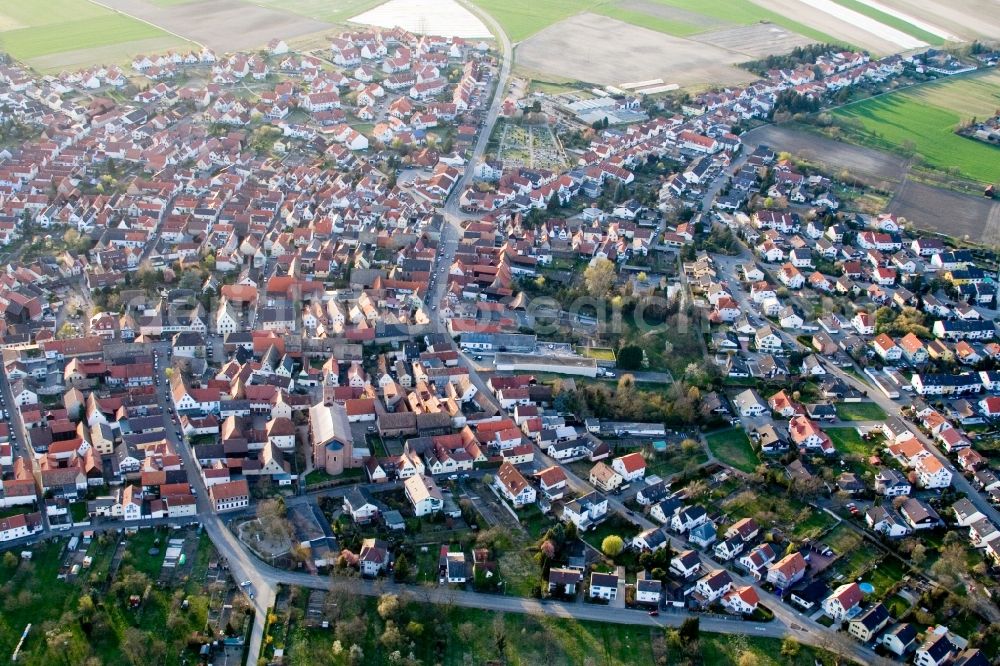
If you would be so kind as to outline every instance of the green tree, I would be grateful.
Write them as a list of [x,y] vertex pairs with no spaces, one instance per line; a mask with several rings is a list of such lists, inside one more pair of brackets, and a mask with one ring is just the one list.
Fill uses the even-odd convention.
[[584,274],[584,278],[587,290],[590,295],[596,298],[606,298],[615,282],[616,276],[616,271],[614,263],[607,259],[598,259],[585,269]]
[[682,623],[679,629],[679,635],[684,643],[692,643],[700,638],[700,625],[699,618],[695,617],[687,617]]
[[602,552],[606,555],[613,558],[620,554],[624,548],[624,542],[621,536],[615,535],[609,535],[602,540],[601,547]]
[[618,352],[617,357],[617,364],[619,368],[630,370],[638,370],[642,368],[643,355],[643,351],[641,347],[634,345],[623,346]]
[[410,570],[409,562],[405,555],[401,553],[395,560],[394,577],[397,582],[404,582],[409,578]]

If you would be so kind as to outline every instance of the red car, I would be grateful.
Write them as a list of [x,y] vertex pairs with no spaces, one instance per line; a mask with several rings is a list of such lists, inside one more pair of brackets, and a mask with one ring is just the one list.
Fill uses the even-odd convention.
[[656,617],[659,616],[659,611],[657,610],[653,610],[649,611],[648,615],[652,617]]

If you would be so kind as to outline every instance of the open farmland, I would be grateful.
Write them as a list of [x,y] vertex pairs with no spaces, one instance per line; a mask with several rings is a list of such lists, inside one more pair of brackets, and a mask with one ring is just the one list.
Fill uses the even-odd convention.
[[794,18],[794,14],[782,15],[746,0],[473,0],[475,4],[495,17],[513,41],[518,42],[575,15],[588,12],[601,15],[652,30],[676,36],[689,36],[725,27],[746,26],[762,22],[770,22],[803,36],[812,41],[837,41],[821,29],[801,23]]
[[748,59],[740,54],[689,40],[674,37],[595,14],[585,13],[561,22],[542,31],[517,47],[517,63],[532,72],[541,72],[573,80],[585,77],[589,82],[616,85],[625,80],[639,80],[662,78],[667,82],[683,85],[734,85],[752,81],[753,75],[733,65]]
[[857,12],[927,43],[933,45],[943,45],[947,39],[954,39],[955,36],[932,25],[922,25],[921,21],[907,14],[893,10],[871,0],[836,0],[837,3],[853,11]]
[[[792,127],[771,125],[761,127],[744,134],[743,139],[749,149],[764,144],[777,151],[786,151],[835,173],[845,170],[861,180],[883,189],[895,191],[887,210],[908,219],[917,227],[945,233],[960,238],[968,236],[969,240],[1000,244],[1000,202],[929,185],[906,178],[907,162],[897,154],[865,146],[850,144]],[[989,150],[997,152],[995,148],[983,146]]]
[[[250,3],[273,9],[286,11],[320,21],[331,23],[339,23],[346,22],[351,17],[369,10],[383,3],[385,0],[245,0]],[[193,0],[182,0],[188,2]]]
[[263,7],[238,0],[201,0],[164,6],[155,4],[149,0],[104,0],[110,7],[161,27],[166,30],[221,52],[260,48],[273,38],[289,39],[328,29],[329,24],[287,12]]
[[[968,39],[983,37],[994,39],[1000,34],[1000,15],[994,0],[919,0],[878,0],[878,3],[898,12],[917,15],[919,19],[933,25]],[[870,5],[872,0],[866,0]]]
[[411,32],[468,38],[488,38],[492,36],[489,30],[476,15],[453,0],[388,0],[390,1],[351,18],[350,22],[387,28],[401,27]]
[[989,245],[1000,244],[1000,201],[985,198],[942,189],[908,179],[900,186],[888,207],[888,211],[912,221],[917,227],[928,229],[961,239],[966,238],[971,241]]
[[700,33],[691,37],[694,41],[743,54],[752,59],[759,59],[774,54],[790,52],[795,48],[813,43],[810,39],[772,23],[758,23],[750,25],[727,28]]
[[757,4],[764,5],[783,17],[794,17],[796,22],[809,26],[813,31],[820,30],[831,37],[830,41],[840,42],[862,48],[876,55],[887,54],[914,46],[900,43],[912,44],[915,40],[907,35],[897,35],[894,39],[886,35],[896,35],[897,31],[872,20],[868,26],[851,18],[837,16],[813,4],[812,0],[756,0]]
[[[184,46],[186,41],[155,27],[84,0],[52,0],[45,2],[11,2],[0,5],[0,25],[5,29],[0,35],[0,49],[29,64],[47,70],[60,69],[103,61],[107,62],[122,61],[135,54],[148,50]],[[93,50],[101,58],[87,58],[87,52]]]
[[842,142],[807,131],[786,126],[766,125],[745,133],[742,138],[745,144],[751,148],[764,144],[778,151],[787,151],[804,160],[819,165],[835,172],[844,169],[863,180],[888,187],[901,181],[906,172],[905,161],[897,155],[874,149]]
[[984,74],[944,80],[909,90],[892,93],[843,107],[835,112],[835,117],[849,122],[850,126],[842,129],[843,138],[853,142],[893,150],[906,155],[917,154],[927,166],[944,171],[952,171],[959,175],[981,182],[990,183],[1000,181],[1000,154],[995,148],[958,135],[954,131],[959,124],[975,115],[991,115],[1000,104],[1000,73],[989,72]]
[[494,17],[504,30],[512,42],[519,42],[551,25],[580,12],[588,10],[599,4],[599,0],[473,0],[473,3]]

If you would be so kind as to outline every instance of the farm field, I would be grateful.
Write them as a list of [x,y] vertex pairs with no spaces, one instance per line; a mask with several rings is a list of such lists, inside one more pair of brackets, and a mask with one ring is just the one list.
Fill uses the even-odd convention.
[[[739,83],[728,65],[790,51],[795,47],[814,42],[833,43],[863,49],[877,55],[902,51],[929,44],[940,45],[954,35],[945,28],[914,18],[903,10],[881,6],[874,0],[580,0],[473,0],[475,4],[495,17],[513,41],[519,43],[517,62],[529,73],[548,74],[570,80],[585,78],[590,82],[606,84],[651,77],[688,87],[709,82],[722,85]],[[649,38],[634,42],[638,35],[627,30],[624,25],[694,42],[666,41],[660,45],[671,52],[670,57],[636,59],[615,49],[616,43],[649,45]],[[601,34],[595,36],[584,28],[596,26]],[[609,63],[616,66],[613,74],[605,68]],[[613,22],[594,20],[598,15]],[[594,72],[582,78],[579,71]]]
[[997,13],[995,4],[990,0],[920,0],[919,4],[911,0],[878,0],[879,4],[900,12],[917,14],[919,19],[968,39],[979,37],[994,37],[1000,33],[1000,17]]
[[[527,70],[572,80],[585,78],[590,82],[616,86],[622,82],[662,78],[667,82],[682,85],[735,85],[752,81],[755,75],[734,66],[748,59],[744,54],[672,36],[593,13],[583,13],[550,26],[520,44],[516,51],[517,64]],[[609,34],[616,38],[607,39]]]
[[740,428],[733,428],[725,430],[718,431],[705,435],[709,448],[718,460],[735,468],[748,473],[753,472],[759,463],[758,458],[745,432]]
[[928,166],[946,172],[952,172],[982,183],[1000,182],[1000,155],[996,148],[955,134],[954,130],[962,122],[974,116],[982,117],[992,114],[1000,103],[1000,74],[991,71],[986,73],[945,80],[924,85],[916,89],[896,92],[842,107],[833,113],[837,118],[851,122],[853,126],[841,130],[843,138],[854,143],[919,155]]
[[815,41],[831,42],[838,41],[830,35],[746,0],[537,0],[473,0],[475,4],[494,16],[514,42],[519,42],[557,23],[580,13],[591,12],[638,26],[676,36],[689,36],[719,28],[750,25],[767,21]]
[[[246,0],[250,3],[271,9],[282,10],[320,21],[331,23],[342,23],[354,16],[369,10],[385,2],[385,0]],[[186,3],[192,0],[164,0],[168,2],[177,2]]]
[[290,39],[329,29],[329,23],[307,18],[285,10],[283,6],[265,7],[240,0],[193,0],[189,2],[172,2],[166,5],[152,3],[148,0],[103,0],[108,6],[151,23],[194,42],[205,45],[219,52],[256,49],[262,47],[273,38]]
[[889,14],[862,0],[834,0],[839,4],[847,8],[874,19],[885,25],[889,26],[923,41],[931,45],[939,46],[945,43],[945,39],[939,35],[924,29],[900,17]]
[[[187,45],[185,41],[155,27],[84,0],[53,0],[45,3],[5,3],[0,9],[0,50],[7,52],[16,58],[44,70],[55,70],[97,62],[123,61],[132,55],[154,48],[163,50],[172,47],[182,47]],[[88,61],[86,54],[91,50],[101,58]]]
[[[795,23],[809,27],[805,33],[818,41],[842,43],[866,50],[875,55],[884,55],[921,46],[923,42],[903,32],[840,5],[831,0],[753,0],[753,4],[767,8],[773,16],[770,20],[787,27],[789,19],[784,17],[794,17]],[[827,35],[826,39],[820,38],[817,33]]]
[[890,212],[912,221],[916,226],[944,233],[957,238],[961,238],[990,245],[1000,243],[1000,201],[937,188],[912,180],[906,180],[897,191],[888,208]]
[[[788,151],[800,158],[834,172],[845,170],[872,186],[895,192],[887,211],[906,218],[917,227],[945,233],[952,236],[990,244],[1000,242],[1000,201],[940,188],[912,179],[905,179],[908,169],[904,158],[889,151],[830,138],[809,128],[803,129],[787,125],[765,125],[743,135],[744,143],[751,149],[763,143],[779,151]],[[972,139],[965,139],[956,135],[956,139],[972,143]],[[998,152],[984,143],[984,148]]]
[[472,0],[474,4],[493,16],[504,30],[512,42],[519,42],[547,27],[569,17],[597,6],[602,0]]
[[391,0],[350,18],[350,22],[387,28],[398,26],[415,33],[422,33],[469,38],[488,38],[492,36],[489,30],[476,15],[463,6],[453,0]]

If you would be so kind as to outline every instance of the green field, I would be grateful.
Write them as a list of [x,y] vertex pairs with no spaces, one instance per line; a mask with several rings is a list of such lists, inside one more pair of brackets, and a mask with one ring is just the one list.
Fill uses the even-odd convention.
[[748,0],[655,0],[657,3],[700,14],[729,24],[746,25],[766,21],[779,25],[789,30],[823,43],[834,43],[838,41],[829,35],[765,8]]
[[[48,0],[44,2],[3,3],[0,10],[0,50],[32,65],[40,58],[50,57],[40,64],[42,69],[56,69],[84,65],[87,58],[81,58],[80,52],[94,51],[90,62],[110,62],[119,61],[155,45],[162,49],[187,43],[155,27],[84,0]],[[54,55],[71,53],[76,54],[62,62]]]
[[[521,41],[559,21],[582,12],[592,12],[645,28],[676,36],[688,36],[711,29],[692,20],[690,22],[636,9],[632,6],[626,7],[614,0],[472,0],[475,4],[494,16],[513,42]],[[748,25],[762,21],[769,21],[820,42],[837,42],[831,36],[746,0],[647,0],[652,4],[659,4],[714,19],[725,25]]]
[[874,448],[873,444],[862,439],[854,428],[846,427],[839,428],[827,428],[823,430],[830,438],[836,450],[842,454],[851,455],[855,455],[865,458],[873,453]]
[[938,36],[922,29],[904,20],[881,11],[859,0],[833,0],[838,4],[874,19],[887,26],[894,28],[932,45],[940,46],[946,41]]
[[869,402],[863,403],[839,403],[835,405],[837,416],[840,420],[849,421],[881,421],[886,418],[886,414],[882,408],[875,403]]
[[760,462],[743,428],[732,428],[711,433],[706,436],[709,448],[718,460],[735,468],[748,473],[752,473]]
[[602,4],[602,0],[473,0],[474,4],[487,12],[497,20],[512,42],[518,42],[557,22],[581,12],[589,11]]
[[[385,2],[385,0],[249,0],[255,4],[274,9],[282,10],[323,21],[334,23],[342,23],[353,17]],[[185,0],[165,0],[169,2],[176,2]]]
[[836,117],[851,124],[842,128],[842,137],[852,142],[919,156],[927,166],[944,171],[955,171],[959,175],[984,183],[1000,182],[1000,151],[981,142],[959,136],[953,132],[959,124],[975,116],[981,118],[991,116],[1000,106],[1000,73],[991,71],[932,83],[913,89],[892,93],[843,107],[834,112]]

